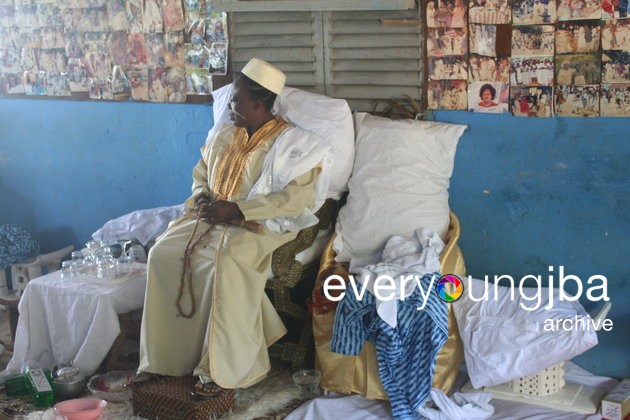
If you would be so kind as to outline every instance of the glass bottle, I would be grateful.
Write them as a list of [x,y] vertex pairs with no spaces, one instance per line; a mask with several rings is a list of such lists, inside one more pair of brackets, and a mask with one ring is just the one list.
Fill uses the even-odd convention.
[[52,387],[52,380],[49,369],[33,368],[27,370],[26,374],[28,386],[33,400],[33,404],[37,407],[52,407],[54,404],[54,395]]

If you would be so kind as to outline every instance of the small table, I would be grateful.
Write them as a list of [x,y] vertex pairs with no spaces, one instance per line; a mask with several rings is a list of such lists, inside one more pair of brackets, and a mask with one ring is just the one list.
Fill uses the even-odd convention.
[[[18,304],[19,316],[14,342],[13,356],[4,373],[19,373],[27,361],[37,361],[42,367],[51,369],[57,365],[70,363],[79,368],[87,375],[93,375],[112,347],[116,350],[122,340],[121,332],[125,333],[130,317],[128,313],[143,308],[146,283],[146,264],[134,263],[133,272],[125,277],[113,279],[102,279],[84,274],[68,278],[61,278],[61,272],[57,271],[32,280],[28,283]],[[123,326],[119,320],[121,314]]]
[[11,338],[11,343],[2,343],[11,351],[13,351],[13,344],[15,341],[15,337],[17,328],[17,324],[19,316],[18,308],[19,300],[18,294],[15,291],[4,296],[0,297],[0,304],[6,306],[8,310],[8,317],[10,326]]

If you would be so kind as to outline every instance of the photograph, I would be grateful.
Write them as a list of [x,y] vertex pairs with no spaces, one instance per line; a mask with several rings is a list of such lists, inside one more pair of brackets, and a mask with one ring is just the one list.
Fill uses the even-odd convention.
[[24,94],[24,87],[22,79],[23,77],[23,73],[6,73],[2,72],[4,73],[0,73],[0,91],[3,95]]
[[134,101],[148,101],[148,70],[147,66],[132,66],[127,69],[127,75],[131,89],[131,96]]
[[515,0],[512,7],[513,17],[512,15],[513,24],[518,25],[545,24],[556,22],[556,0]]
[[205,5],[206,1],[204,0],[184,0],[184,5],[187,11],[191,10],[194,11],[199,11],[203,10],[205,13]]
[[85,56],[85,62],[89,71],[89,76],[95,78],[104,79],[111,76],[112,63],[107,54],[102,52],[95,52],[89,51]]
[[24,72],[23,80],[24,90],[25,95],[46,95],[45,72],[41,71],[37,72],[30,72],[26,71],[28,72]]
[[110,83],[106,79],[98,78],[90,78],[88,83],[89,89],[89,97],[92,99],[96,99],[113,100],[113,95],[111,89]]
[[82,44],[80,37],[76,32],[66,32],[64,34],[65,44],[65,48],[66,54],[68,58],[80,58],[84,56]]
[[556,56],[555,70],[556,72],[556,85],[590,85],[600,83],[602,73],[599,54],[566,54]]
[[7,35],[7,40],[11,41],[5,45],[18,48],[41,48],[42,43],[41,42],[40,29],[22,28],[18,28],[16,27],[11,35]]
[[467,8],[463,0],[429,0],[426,7],[426,13],[427,27],[432,28],[465,28],[467,25]]
[[547,118],[553,116],[553,88],[548,86],[511,86],[510,108],[513,115],[519,117],[530,117]]
[[36,10],[36,3],[22,4],[16,3],[14,11],[13,24],[16,26],[24,28],[39,28],[39,24],[37,15]]
[[599,116],[599,107],[600,101],[599,99],[600,85],[595,85],[576,86],[568,85],[558,85],[555,91],[556,101],[556,112],[558,116],[579,117],[594,117]]
[[480,55],[496,57],[497,56],[496,47],[496,39],[497,27],[494,25],[483,25],[471,24],[469,27],[470,32],[469,36],[470,40],[470,53],[475,53]]
[[122,66],[114,66],[112,73],[111,82],[111,87],[113,99],[119,101],[128,100],[131,96],[131,88],[129,80]]
[[206,26],[206,18],[199,18],[201,19],[192,20],[187,23],[186,32],[187,38],[190,43],[197,44],[202,44],[205,42]]
[[129,32],[134,33],[139,33],[144,32],[143,27],[143,0],[126,0],[125,5],[126,13],[128,22]]
[[128,33],[129,59],[129,64],[132,65],[147,64],[147,52],[145,40],[145,35],[142,33]]
[[444,81],[428,81],[427,98],[427,109],[440,109],[463,110],[467,110],[467,82],[464,80],[453,81],[448,80]]
[[0,50],[0,72],[15,73],[23,71],[20,62],[20,51],[15,48],[5,48]]
[[145,0],[143,12],[142,22],[143,26],[143,32],[148,33],[161,33],[164,31],[161,7],[161,0]]
[[227,13],[219,13],[213,12],[206,20],[206,27],[205,38],[207,43],[222,42],[228,42],[227,31]]
[[427,53],[428,57],[461,56],[467,54],[467,33],[466,29],[454,29],[435,28],[431,29],[428,29],[427,46]]
[[452,56],[454,57],[430,58],[428,60],[428,74],[430,80],[448,80],[467,79],[467,56]]
[[552,25],[533,25],[531,26],[517,26],[513,28],[512,35],[511,56],[521,56],[554,55],[554,35],[555,27]]
[[130,27],[129,22],[127,16],[127,10],[125,6],[125,0],[107,0],[108,24],[108,31],[129,31]]
[[210,95],[212,91],[212,78],[205,69],[190,68],[186,68],[186,78],[187,94]]
[[598,0],[557,0],[557,17],[559,21],[577,20],[600,19],[602,14],[601,2]]
[[164,82],[167,92],[167,98],[169,103],[182,103],[186,101],[186,93],[187,89],[186,82],[186,70],[182,67],[169,67],[165,74]]
[[469,56],[469,67],[468,81],[482,81],[505,82],[509,82],[510,78],[510,72],[511,62],[509,58],[487,57],[473,54]]
[[626,0],[602,0],[602,19],[610,19],[625,18],[630,15],[630,3]]
[[56,49],[40,49],[38,57],[38,67],[40,71],[53,72],[68,72],[67,62],[67,58],[65,54],[65,49],[61,48]]
[[630,51],[630,19],[615,19],[611,20],[605,21],[601,30],[602,50],[621,50]]
[[602,83],[630,83],[630,52],[616,50],[602,51]]
[[37,13],[38,25],[40,28],[51,27],[63,27],[64,22],[63,20],[63,16],[60,11],[60,8],[56,4],[37,2]]
[[164,35],[161,33],[146,33],[144,34],[147,59],[147,63],[149,67],[164,67],[164,59],[163,55],[164,45]]
[[20,61],[21,69],[25,71],[39,71],[38,62],[38,55],[40,50],[32,48],[22,48],[20,57]]
[[48,72],[45,79],[46,81],[46,94],[49,96],[71,96],[71,91],[69,81],[68,73],[52,72]]
[[209,50],[203,45],[195,44],[191,44],[189,43],[184,45],[184,52],[185,50],[184,58],[185,68],[204,68],[204,64],[208,62],[207,55]]
[[470,0],[469,5],[469,22],[472,23],[497,25],[495,24],[506,24],[511,23],[512,12],[509,0]]
[[168,93],[165,85],[166,71],[167,69],[163,67],[159,67],[155,68],[150,68],[148,72],[148,97],[149,101],[154,102],[168,102]]
[[208,66],[203,68],[207,68],[209,74],[223,75],[227,74],[228,54],[228,49],[226,43],[213,43],[210,48],[207,54],[207,60]]
[[468,109],[475,112],[488,113],[509,113],[509,96],[510,88],[509,83],[493,82],[473,82],[468,84]]
[[535,57],[522,57],[512,58],[511,76],[510,81],[513,86],[533,86],[535,85],[550,86],[554,84],[554,65],[553,56],[539,56]]
[[13,5],[0,5],[0,27],[9,27],[13,26],[14,19],[15,13],[15,9]]
[[45,49],[56,48],[64,48],[65,46],[64,32],[62,27],[42,27],[40,30],[41,44],[41,48],[47,48]]
[[88,92],[88,83],[89,73],[88,68],[86,64],[83,59],[77,58],[68,58],[68,70],[69,84],[71,92]]
[[161,7],[164,29],[166,32],[171,31],[179,31],[184,29],[183,10],[181,0],[162,0],[162,9]]
[[[87,8],[89,9],[76,9],[74,14],[75,26],[78,31],[93,32],[108,31],[108,25],[107,8]],[[77,10],[80,12],[77,14]]]
[[129,47],[128,36],[127,32],[123,31],[115,31],[109,33],[108,42],[109,52],[111,60],[113,65],[129,65]]
[[162,53],[165,66],[170,67],[184,67],[184,56],[185,52],[184,45],[184,35],[183,31],[178,31],[176,32],[168,32],[164,34],[164,47]]
[[149,71],[147,66],[132,66],[127,69],[127,76],[129,79],[129,84],[131,87],[131,98],[135,101],[149,101]]
[[601,84],[600,107],[600,116],[617,117],[630,117],[630,84],[626,83],[622,84]]
[[562,22],[557,25],[556,37],[555,41],[556,47],[556,52],[559,54],[573,53],[596,52],[599,50],[601,29],[598,24],[578,22]]

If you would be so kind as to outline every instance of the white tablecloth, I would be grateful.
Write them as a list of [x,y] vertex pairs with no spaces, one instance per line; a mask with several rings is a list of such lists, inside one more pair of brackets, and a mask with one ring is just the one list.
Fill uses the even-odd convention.
[[75,367],[79,367],[86,375],[92,375],[104,359],[120,331],[119,314],[142,308],[146,285],[146,265],[138,264],[131,275],[123,278],[109,280],[88,276],[61,278],[60,270],[29,281],[19,304],[19,319],[17,327],[13,356],[3,374],[19,373],[26,362],[31,360],[39,363],[42,367],[52,369],[55,365],[72,363]]

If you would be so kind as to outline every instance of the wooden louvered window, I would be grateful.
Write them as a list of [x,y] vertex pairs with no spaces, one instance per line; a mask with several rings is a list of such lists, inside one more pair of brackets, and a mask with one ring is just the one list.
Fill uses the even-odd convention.
[[[424,46],[419,8],[415,2],[395,0],[399,7],[413,6],[408,10],[324,11],[319,10],[251,12],[240,11],[229,13],[231,66],[233,70],[240,70],[251,57],[256,56],[276,65],[287,73],[287,84],[310,91],[346,99],[353,110],[372,111],[377,104],[406,94],[422,103],[423,79],[423,65],[422,50]],[[283,4],[282,0],[256,0],[252,1],[234,1],[240,5],[250,3]],[[360,1],[364,7],[378,3],[381,8],[385,2]],[[324,3],[315,1],[308,4]]]

